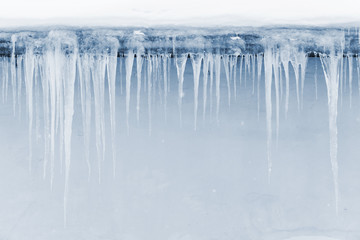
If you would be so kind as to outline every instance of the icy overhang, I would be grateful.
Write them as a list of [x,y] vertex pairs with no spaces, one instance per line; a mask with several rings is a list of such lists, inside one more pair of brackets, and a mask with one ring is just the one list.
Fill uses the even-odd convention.
[[280,26],[276,27],[234,27],[212,28],[179,27],[139,28],[86,28],[50,27],[38,29],[6,30],[0,32],[0,56],[23,55],[28,48],[36,54],[42,54],[56,42],[61,45],[61,49],[71,52],[73,48],[77,48],[80,54],[84,53],[105,54],[116,53],[120,56],[126,55],[130,50],[140,55],[168,55],[206,53],[237,55],[248,54],[262,54],[266,47],[279,48],[291,51],[302,51],[311,56],[315,56],[320,53],[328,54],[332,50],[341,51],[345,54],[357,55],[359,51],[359,29],[354,27],[345,28],[335,27],[326,27]]

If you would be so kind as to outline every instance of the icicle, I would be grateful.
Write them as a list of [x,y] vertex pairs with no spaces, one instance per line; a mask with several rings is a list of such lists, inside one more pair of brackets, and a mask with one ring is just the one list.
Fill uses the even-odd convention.
[[176,64],[178,80],[178,101],[180,117],[180,126],[182,126],[182,99],[184,96],[183,88],[184,76],[185,69],[187,58],[187,54],[182,54],[176,57]]
[[127,54],[126,61],[125,59],[126,77],[126,117],[127,131],[128,136],[129,134],[129,119],[130,101],[131,85],[131,81],[132,71],[134,58],[134,54],[131,49]]
[[137,114],[137,121],[139,124],[140,107],[141,83],[141,78],[142,66],[143,60],[139,51],[136,55],[137,55],[137,60],[136,58],[137,66],[137,108],[136,106]]
[[88,55],[85,55],[77,58],[78,64],[77,63],[78,68],[79,78],[80,91],[80,95],[82,114],[82,120],[84,139],[85,154],[85,158],[88,168],[88,180],[90,180],[91,172],[90,155],[89,150],[90,152],[90,134],[91,112],[91,95],[90,96],[87,94],[91,94],[89,88],[90,78],[90,71]]
[[167,122],[167,103],[168,85],[168,75],[167,68],[168,56],[164,55],[163,57],[162,55],[163,65],[163,72],[164,90],[164,107],[165,123]]
[[49,158],[51,158],[50,154],[51,138],[50,128],[51,129],[49,114],[50,110],[49,102],[50,90],[49,85],[50,76],[48,66],[46,62],[46,56],[41,56],[40,60],[39,58],[40,63],[39,63],[41,79],[43,95],[43,104],[44,126],[44,176],[45,174],[46,166]]
[[148,75],[147,78],[148,82],[147,83],[148,103],[148,108],[149,126],[149,135],[151,135],[152,131],[152,111],[151,109],[152,103],[151,99],[152,101],[152,61],[151,56],[148,56],[147,75]]
[[113,175],[115,178],[116,170],[116,146],[115,142],[116,122],[115,115],[116,117],[115,109],[116,111],[115,105],[116,101],[116,75],[117,57],[117,53],[119,46],[118,41],[114,39],[114,43],[112,47],[111,46],[111,51],[109,56],[107,56],[107,73],[109,93],[110,111],[110,121],[111,129],[112,149],[112,153],[113,171]]
[[262,68],[263,60],[263,56],[260,54],[258,54],[257,57],[257,74],[258,72],[257,79],[257,105],[258,115],[258,119],[259,121],[260,109],[260,83]]
[[318,93],[317,80],[317,62],[315,59],[315,68],[314,75],[315,93],[315,98],[317,101],[318,97]]
[[340,73],[339,81],[340,93],[340,103],[342,107],[343,101],[343,83],[344,79],[343,81],[344,76],[343,74],[344,64],[343,57],[340,62],[340,70],[341,68]]
[[18,105],[18,111],[19,119],[21,116],[21,107],[22,87],[22,69],[23,63],[22,65],[23,60],[23,56],[18,56],[16,61],[17,69],[17,74],[16,72],[17,78],[17,95],[18,101],[17,99]]
[[[285,77],[286,92],[285,99],[285,118],[287,118],[289,102],[289,68],[290,54],[288,49],[285,49],[280,51],[280,58],[284,69]],[[294,70],[295,72],[295,69]]]
[[244,55],[240,55],[240,64],[239,79],[239,87],[241,87],[242,79],[242,73],[243,63]]
[[214,59],[212,54],[209,54],[209,65],[210,71],[209,69],[210,75],[210,89],[209,93],[210,97],[210,115],[212,118],[213,101],[213,81],[214,65]]
[[122,66],[123,62],[122,64],[123,61],[121,55],[119,58],[119,70],[120,86],[120,93],[122,96],[123,92],[123,76],[122,72],[123,68]]
[[338,100],[339,78],[339,65],[340,67],[340,76],[342,73],[341,63],[343,56],[342,52],[335,54],[335,50],[332,50],[329,57],[321,54],[320,58],[322,65],[325,77],[327,89],[328,98],[329,118],[330,144],[330,157],[332,168],[334,182],[336,211],[338,214],[338,203],[339,199],[338,182],[338,173],[337,150],[337,112]]
[[11,79],[12,91],[13,103],[13,107],[14,117],[16,113],[16,76],[16,68],[15,51],[16,39],[16,35],[12,35],[11,37],[12,45],[11,62]]
[[254,96],[255,92],[255,65],[256,67],[255,62],[255,54],[253,54],[252,56],[251,54],[252,71],[251,69],[252,74],[252,78],[253,86],[252,93]]
[[193,56],[192,54],[191,60],[193,69],[194,85],[194,129],[196,132],[197,128],[197,121],[198,103],[198,96],[199,82],[200,74],[201,64],[203,57],[203,55],[201,54],[194,54]]
[[273,56],[272,49],[268,47],[269,48],[265,49],[264,55],[264,59],[265,81],[265,95],[266,111],[267,141],[267,150],[268,172],[268,178],[270,182],[270,180],[272,169],[271,151],[272,141],[272,103],[271,98],[272,78],[272,74]]
[[249,77],[250,75],[250,65],[251,67],[250,60],[250,54],[246,54],[245,57],[245,67],[244,65],[245,70],[244,68],[245,72],[244,74],[245,80],[245,89],[247,86],[247,72]]
[[352,108],[352,86],[353,70],[353,57],[350,55],[348,55],[348,59],[349,73],[349,86],[350,108]]
[[72,125],[74,110],[74,85],[76,73],[76,65],[77,47],[74,47],[72,54],[66,58],[64,71],[65,75],[63,80],[64,82],[64,107],[65,105],[64,114],[64,140],[65,162],[65,179],[64,202],[64,223],[66,227],[67,213],[67,198],[68,192],[69,178],[71,159],[71,143],[72,129]]
[[216,118],[218,124],[219,122],[219,118],[220,100],[220,77],[221,57],[218,53],[215,57],[215,62],[214,60],[215,67],[216,85]]
[[213,56],[210,54],[205,54],[204,60],[203,63],[203,121],[205,121],[206,110],[207,100],[207,90],[209,70],[210,58]]
[[[360,96],[360,58],[358,57],[356,58],[357,68],[358,82],[358,90]],[[359,30],[359,39],[360,37],[360,28]]]
[[303,104],[304,86],[306,70],[307,60],[307,56],[304,51],[300,51],[298,54],[298,59],[301,71],[301,109],[303,109]]
[[279,89],[279,54],[277,50],[276,53],[273,54],[273,62],[274,80],[275,89],[276,101],[276,147],[278,146],[279,128]]
[[230,66],[231,68],[230,63],[230,56],[226,55],[223,56],[223,61],[224,65],[226,78],[227,82],[228,98],[228,106],[230,107],[231,96],[230,85]]
[[296,56],[295,54],[295,59],[293,59],[292,58],[291,63],[293,67],[295,76],[296,84],[296,95],[297,99],[298,111],[300,111],[300,101],[299,84],[299,67]]
[[32,165],[32,139],[33,117],[33,85],[34,63],[34,55],[33,50],[30,46],[26,48],[25,59],[25,66],[24,64],[25,70],[25,79],[26,95],[26,99],[29,122],[28,124],[29,130],[28,140],[29,142],[29,169],[31,173]]
[[234,94],[234,98],[236,102],[237,94],[237,87],[236,80],[237,70],[237,66],[238,56],[233,56],[231,59],[231,63],[233,70],[233,78]]
[[105,151],[104,125],[103,116],[104,105],[103,98],[103,91],[102,93],[104,83],[105,75],[105,62],[102,56],[95,57],[90,55],[89,58],[91,68],[93,87],[94,96],[95,114],[96,148],[97,152],[98,167],[99,183],[101,182],[101,163],[104,159]]
[[2,57],[2,78],[3,82],[2,83],[2,88],[3,102],[4,104],[7,100],[8,93],[9,75],[9,62],[7,57]]

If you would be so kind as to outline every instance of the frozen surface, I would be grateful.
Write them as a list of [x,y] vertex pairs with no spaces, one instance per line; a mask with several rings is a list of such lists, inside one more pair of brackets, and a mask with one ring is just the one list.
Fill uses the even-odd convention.
[[26,31],[15,30],[1,33],[0,84],[0,151],[2,155],[0,163],[0,239],[234,239],[339,240],[360,238],[360,198],[359,153],[360,90],[359,32],[357,28],[276,28],[202,29],[139,29],[46,29]]

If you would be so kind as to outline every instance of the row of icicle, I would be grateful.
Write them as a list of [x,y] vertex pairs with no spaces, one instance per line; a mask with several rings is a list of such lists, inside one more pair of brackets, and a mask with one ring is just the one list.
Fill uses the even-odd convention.
[[[12,38],[13,50],[10,58],[1,58],[2,86],[3,101],[7,100],[9,84],[12,90],[14,113],[17,105],[20,115],[22,89],[25,84],[29,131],[29,168],[31,169],[34,110],[38,113],[42,108],[44,120],[44,160],[43,173],[45,178],[49,169],[50,181],[52,187],[54,175],[55,151],[59,152],[59,163],[65,167],[64,219],[66,224],[66,216],[68,185],[71,161],[71,142],[74,107],[75,81],[79,80],[85,152],[89,175],[91,174],[90,149],[91,117],[94,116],[95,124],[95,136],[99,182],[101,178],[101,166],[105,156],[105,83],[107,79],[110,112],[111,144],[114,177],[116,172],[116,151],[115,132],[116,128],[115,101],[118,62],[117,51],[119,44],[115,43],[107,53],[99,52],[79,53],[75,36],[66,36],[65,40],[72,50],[66,53],[62,48],[62,39],[58,39],[58,34],[50,32],[46,51],[40,55],[34,53],[32,44],[26,45],[26,51],[24,55],[15,56],[16,37]],[[266,115],[268,175],[270,180],[272,166],[271,154],[272,142],[272,88],[275,87],[276,140],[279,136],[280,102],[284,92],[285,100],[284,108],[286,117],[289,105],[289,74],[291,65],[295,75],[296,95],[298,111],[303,108],[303,96],[307,59],[307,55],[304,51],[289,47],[266,46],[264,54],[253,55],[247,54],[238,56],[203,53],[190,54],[190,59],[193,71],[194,101],[194,130],[197,129],[199,98],[200,75],[202,69],[203,83],[203,117],[205,118],[208,104],[211,112],[216,112],[216,121],[219,121],[221,72],[222,65],[225,71],[227,91],[227,102],[230,107],[232,97],[236,99],[238,86],[246,85],[246,74],[252,78],[252,93],[257,95],[257,107],[260,112],[260,87],[262,71],[264,71]],[[149,135],[152,130],[152,104],[154,91],[162,91],[163,104],[166,119],[167,98],[170,88],[170,55],[140,57],[144,52],[129,50],[125,57],[125,82],[127,135],[130,128],[129,118],[132,84],[136,86],[136,115],[139,122],[140,102],[142,88],[147,92]],[[329,107],[330,156],[334,179],[336,207],[338,209],[337,119],[338,88],[342,89],[343,70],[345,62],[342,51],[332,50],[329,56],[321,55],[320,59],[326,82]],[[178,100],[180,124],[182,124],[182,104],[185,67],[188,60],[188,54],[177,54],[174,59],[178,80]],[[350,96],[350,105],[352,92],[352,75],[353,57],[348,57]],[[136,52],[136,85],[133,78],[134,55]],[[360,62],[357,58],[357,67],[359,76]],[[40,96],[42,97],[42,107],[33,103],[41,103]],[[213,96],[215,96],[215,111],[213,107]],[[245,74],[245,81],[241,80]],[[59,149],[55,149],[58,142]]]

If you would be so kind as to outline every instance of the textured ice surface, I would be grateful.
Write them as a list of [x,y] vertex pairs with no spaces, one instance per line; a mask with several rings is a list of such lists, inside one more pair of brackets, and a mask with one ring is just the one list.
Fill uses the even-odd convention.
[[270,28],[244,28],[200,29],[195,28],[53,29],[2,32],[0,36],[1,110],[1,179],[0,190],[4,194],[0,216],[0,238],[13,239],[80,239],[160,239],[282,239],[299,236],[325,236],[342,239],[359,239],[360,209],[358,150],[360,91],[359,31],[355,28],[338,28],[274,27]]

